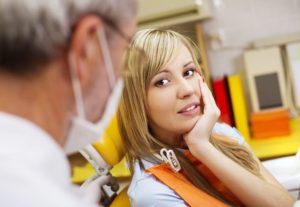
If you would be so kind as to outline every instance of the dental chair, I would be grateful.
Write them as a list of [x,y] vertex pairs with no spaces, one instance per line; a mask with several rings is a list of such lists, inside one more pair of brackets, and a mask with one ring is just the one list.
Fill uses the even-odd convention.
[[281,184],[293,197],[296,201],[296,202],[293,207],[300,207],[300,175],[300,149],[299,149],[296,155],[273,159],[262,162],[264,166]]
[[114,116],[109,126],[106,130],[103,137],[98,142],[88,146],[81,150],[80,149],[80,153],[87,159],[89,163],[82,167],[75,167],[73,170],[73,175],[72,182],[77,183],[88,182],[88,178],[89,179],[94,176],[95,177],[104,176],[108,174],[111,174],[113,178],[112,183],[105,185],[101,187],[102,195],[101,200],[101,204],[106,207],[130,207],[130,203],[127,194],[127,190],[131,179],[131,175],[126,162],[122,148],[122,143],[117,124],[117,120]]
[[262,163],[267,170],[282,184],[284,188],[288,190],[292,196],[296,199],[300,199],[299,195],[300,193],[300,149],[299,149],[296,155],[273,159],[271,160],[263,161]]

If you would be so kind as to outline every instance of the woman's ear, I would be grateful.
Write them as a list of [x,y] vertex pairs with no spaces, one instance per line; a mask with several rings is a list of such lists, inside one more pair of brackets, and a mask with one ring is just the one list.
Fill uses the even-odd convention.
[[74,30],[71,41],[69,50],[69,54],[71,54],[74,62],[73,64],[75,68],[77,74],[82,86],[88,83],[90,78],[93,76],[93,70],[95,70],[99,64],[99,61],[102,61],[102,56],[101,51],[99,46],[98,33],[99,30],[103,29],[103,24],[101,20],[98,16],[93,15],[89,15],[81,19],[77,24]]

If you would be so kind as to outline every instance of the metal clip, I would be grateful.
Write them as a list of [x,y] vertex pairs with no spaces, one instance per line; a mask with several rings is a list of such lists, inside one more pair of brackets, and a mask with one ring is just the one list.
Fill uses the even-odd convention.
[[160,151],[160,155],[163,161],[169,165],[173,171],[177,173],[179,170],[180,172],[181,167],[179,162],[173,150],[167,150],[166,148],[162,148]]

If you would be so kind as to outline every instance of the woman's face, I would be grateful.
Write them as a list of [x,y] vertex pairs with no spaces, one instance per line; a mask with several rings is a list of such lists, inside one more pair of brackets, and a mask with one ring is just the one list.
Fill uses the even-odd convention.
[[173,146],[184,146],[182,135],[192,129],[201,114],[200,101],[201,96],[199,82],[200,75],[196,72],[196,68],[189,51],[182,43],[179,49],[173,60],[172,60],[151,79],[147,94],[146,102],[149,119],[150,127],[154,135],[158,136],[161,141]]

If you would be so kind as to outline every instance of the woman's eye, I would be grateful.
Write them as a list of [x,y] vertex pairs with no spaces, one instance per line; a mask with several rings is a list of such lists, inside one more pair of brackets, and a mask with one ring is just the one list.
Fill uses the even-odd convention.
[[195,69],[188,69],[188,70],[184,72],[184,76],[193,76],[195,72]]
[[155,83],[155,86],[162,86],[166,85],[169,81],[166,79],[162,79],[158,81]]

